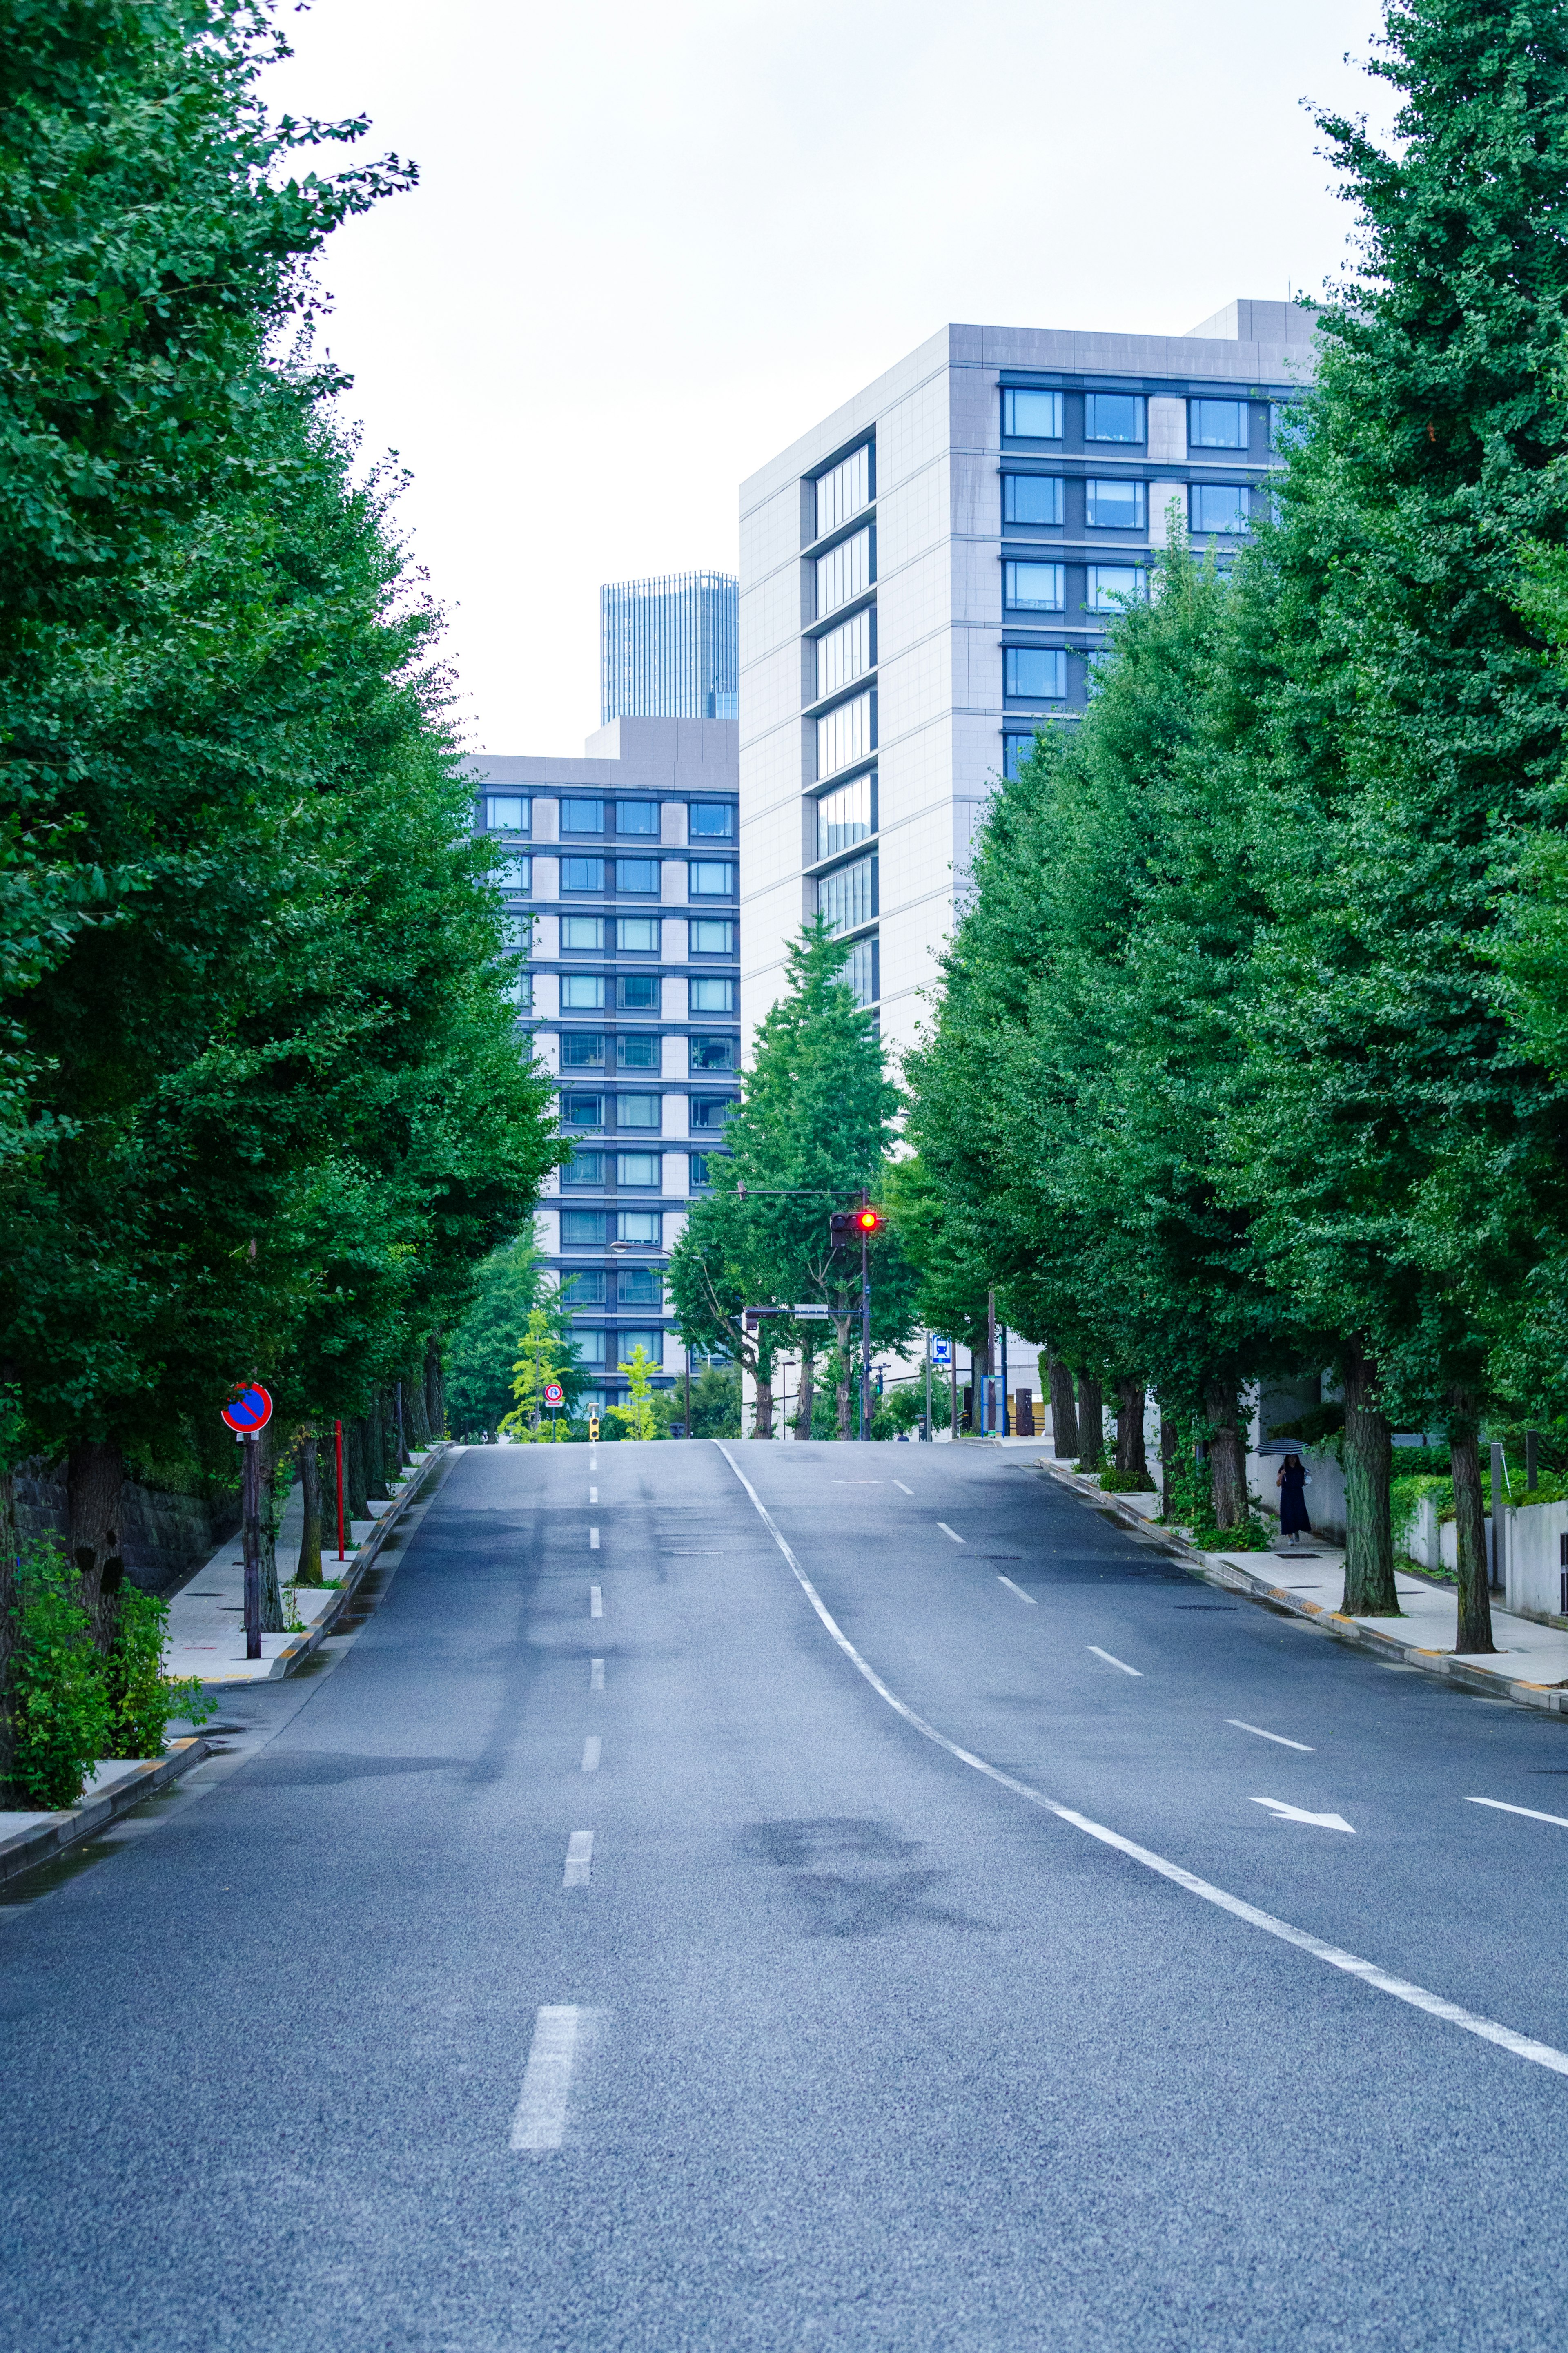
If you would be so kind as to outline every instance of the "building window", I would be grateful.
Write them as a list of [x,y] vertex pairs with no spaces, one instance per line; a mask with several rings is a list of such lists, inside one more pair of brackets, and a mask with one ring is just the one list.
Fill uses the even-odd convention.
[[872,500],[872,445],[868,441],[817,479],[815,485],[815,537],[820,539],[863,510]]
[[[603,1327],[584,1327],[574,1323],[573,1337],[579,1357],[586,1365],[602,1366],[606,1361],[606,1333]],[[603,1291],[595,1304],[603,1304]]]
[[1008,438],[1060,440],[1063,433],[1063,396],[1060,391],[1006,386],[1003,392],[1003,433]]
[[616,1042],[616,1060],[618,1068],[658,1071],[660,1056],[660,1041],[656,1034],[634,1034],[619,1036]]
[[561,1006],[563,1011],[598,1010],[604,1008],[605,1001],[605,981],[602,975],[572,974],[561,976]]
[[1058,649],[1009,647],[1004,650],[1005,696],[1034,699],[1062,699],[1066,693],[1065,651]]
[[875,858],[867,856],[821,877],[817,886],[817,909],[834,935],[851,930],[870,920],[875,914]]
[[489,796],[486,803],[486,826],[488,830],[525,835],[531,833],[531,804],[528,799],[514,796]]
[[689,835],[694,839],[731,839],[734,833],[734,806],[727,803],[691,803],[689,807]]
[[618,859],[616,862],[616,888],[620,893],[658,894],[660,885],[660,868],[658,860],[634,859]]
[[695,955],[731,955],[734,953],[734,927],[731,922],[711,919],[693,919],[689,924],[689,951]]
[[879,993],[879,942],[873,936],[854,943],[842,976],[851,989],[858,1007],[863,1008],[876,1002]]
[[821,700],[850,685],[871,670],[873,659],[872,650],[873,610],[867,607],[816,641],[815,700]]
[[1140,598],[1145,594],[1146,573],[1142,567],[1120,565],[1089,566],[1086,587],[1085,608],[1093,611],[1113,612],[1121,608],[1119,599]]
[[653,916],[620,917],[616,922],[616,948],[623,953],[658,953],[660,945],[660,919]]
[[736,1067],[738,1040],[731,1035],[716,1036],[692,1036],[689,1040],[689,1069],[695,1072],[731,1071]]
[[525,856],[507,856],[497,862],[493,877],[498,888],[506,895],[519,895],[528,893],[531,888],[531,860]]
[[604,1125],[604,1099],[603,1094],[584,1092],[574,1090],[562,1093],[562,1126],[570,1129],[599,1128]]
[[605,1272],[599,1270],[578,1270],[565,1276],[561,1285],[571,1308],[577,1309],[589,1305],[600,1305],[605,1302],[606,1286]]
[[623,836],[658,836],[659,831],[659,803],[649,800],[623,800],[616,805],[616,832]]
[[1062,611],[1065,607],[1065,568],[1062,565],[1009,561],[1004,564],[1005,605],[1013,610]]
[[1248,527],[1249,492],[1245,485],[1203,483],[1191,486],[1192,528],[1196,533],[1243,533]]
[[637,1209],[618,1211],[616,1220],[616,1239],[621,1241],[647,1247],[658,1248],[662,1238],[662,1216],[658,1210]]
[[841,704],[816,721],[816,773],[819,777],[828,776],[867,756],[875,745],[873,697],[868,691]]
[[1025,762],[1030,757],[1035,748],[1036,733],[1032,732],[1027,733],[1007,733],[1004,738],[1005,761],[1003,765],[1007,780],[1015,779],[1019,774]]
[[689,1155],[689,1187],[693,1191],[710,1187],[712,1181],[710,1167],[710,1155],[705,1153],[693,1153]]
[[640,1345],[648,1363],[661,1367],[663,1361],[664,1334],[660,1328],[647,1329],[623,1329],[618,1335],[618,1367],[623,1370],[629,1362],[636,1348]]
[[715,1131],[723,1127],[735,1105],[735,1099],[729,1095],[693,1095],[689,1098],[689,1127],[691,1132]]
[[693,976],[689,985],[690,1011],[694,1014],[732,1013],[735,1008],[735,985],[731,978],[713,976]]
[[618,1009],[639,1011],[658,1011],[660,999],[660,983],[658,976],[645,973],[636,973],[618,976],[616,985],[616,1003]]
[[604,803],[601,798],[563,798],[560,804],[560,826],[562,834],[598,834],[604,831]]
[[512,984],[510,993],[511,1000],[522,1014],[531,1015],[533,1008],[532,976],[525,972]]
[[1142,531],[1146,525],[1146,487],[1141,482],[1127,480],[1090,480],[1086,484],[1086,521],[1089,527]]
[[601,858],[563,856],[560,862],[560,887],[563,892],[603,892],[605,881],[605,860]]
[[604,1211],[580,1208],[563,1208],[561,1213],[562,1244],[563,1250],[604,1248],[607,1218]]
[[567,1184],[602,1186],[605,1173],[605,1154],[601,1152],[577,1150],[563,1171],[562,1181]]
[[863,592],[872,584],[871,534],[868,528],[845,541],[816,560],[816,616],[822,618]]
[[733,867],[726,862],[691,861],[689,871],[689,888],[691,895],[728,895],[733,889]]
[[873,829],[873,775],[864,774],[821,797],[816,804],[816,856],[818,860],[847,850],[869,836]]
[[657,1094],[623,1094],[618,1097],[617,1125],[623,1129],[638,1129],[658,1131],[659,1127],[661,1098]]
[[1142,396],[1124,394],[1090,393],[1085,396],[1085,439],[1090,441],[1140,444],[1144,440],[1144,402]]
[[563,1031],[560,1037],[562,1069],[603,1068],[605,1061],[605,1039],[602,1033]]
[[563,953],[602,953],[605,946],[605,923],[602,917],[568,914],[561,917],[561,945]]
[[661,1178],[661,1156],[656,1153],[625,1153],[617,1155],[616,1178],[618,1186],[658,1187]]
[[1003,476],[1004,520],[1008,522],[1036,525],[1061,525],[1063,522],[1063,487],[1061,478],[1040,475],[1007,475]]
[[1246,402],[1228,400],[1194,399],[1189,402],[1189,447],[1246,449],[1248,445],[1248,409]]
[[622,1266],[617,1272],[616,1285],[618,1303],[622,1306],[646,1306],[661,1307],[663,1303],[663,1283],[658,1269],[642,1266]]

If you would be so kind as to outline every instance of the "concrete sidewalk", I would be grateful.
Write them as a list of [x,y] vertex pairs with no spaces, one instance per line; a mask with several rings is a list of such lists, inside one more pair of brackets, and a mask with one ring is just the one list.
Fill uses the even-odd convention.
[[1152,1527],[1160,1506],[1157,1494],[1108,1494],[1095,1479],[1038,1456],[1037,1465],[1142,1534],[1185,1558],[1205,1578],[1320,1623],[1324,1630],[1373,1651],[1387,1661],[1443,1676],[1495,1697],[1568,1715],[1568,1632],[1508,1612],[1492,1598],[1493,1654],[1457,1653],[1458,1596],[1456,1588],[1425,1577],[1407,1564],[1396,1565],[1395,1586],[1403,1613],[1396,1619],[1343,1613],[1344,1548],[1311,1537],[1296,1546],[1278,1539],[1268,1552],[1206,1553],[1194,1546],[1179,1530]]
[[7,1881],[97,1832],[198,1764],[210,1753],[208,1741],[198,1736],[172,1740],[161,1759],[100,1759],[89,1776],[78,1804],[59,1810],[0,1810],[0,1883]]

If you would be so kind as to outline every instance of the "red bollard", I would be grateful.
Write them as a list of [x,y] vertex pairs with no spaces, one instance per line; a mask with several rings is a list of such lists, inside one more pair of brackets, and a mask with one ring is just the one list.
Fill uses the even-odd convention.
[[344,1558],[343,1483],[342,1428],[341,1418],[334,1420],[338,1541],[338,1558],[341,1563]]

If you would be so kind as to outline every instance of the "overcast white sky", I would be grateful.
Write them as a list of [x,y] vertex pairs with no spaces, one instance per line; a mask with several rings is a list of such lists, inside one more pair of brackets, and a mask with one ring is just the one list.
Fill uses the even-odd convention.
[[574,754],[598,721],[598,586],[608,578],[736,564],[740,480],[945,321],[1179,332],[1237,294],[1281,298],[1339,269],[1351,226],[1300,101],[1303,95],[1388,117],[1385,91],[1353,68],[1381,20],[1371,0],[970,0],[961,8],[924,0],[607,0],[548,8],[494,0],[326,0],[299,14],[283,0],[295,60],[268,77],[271,103],[302,113],[373,116],[369,147],[416,158],[422,185],[339,232],[321,270],[335,304],[325,342],[356,380],[347,406],[363,423],[368,451],[395,448],[416,477],[403,512],[449,621],[466,734],[474,749]]

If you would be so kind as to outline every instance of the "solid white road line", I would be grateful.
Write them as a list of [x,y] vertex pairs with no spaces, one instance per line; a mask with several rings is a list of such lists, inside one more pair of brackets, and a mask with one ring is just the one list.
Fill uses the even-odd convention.
[[570,1834],[562,1885],[568,1887],[584,1885],[590,1882],[594,1833],[590,1831],[578,1831]]
[[1129,1665],[1098,1645],[1088,1645],[1089,1651],[1127,1675],[1142,1679],[1142,1672]]
[[893,1484],[908,1496],[912,1496],[913,1490],[899,1480],[894,1479],[890,1482]]
[[581,1767],[583,1773],[596,1771],[600,1766],[602,1744],[600,1736],[593,1735],[585,1737]]
[[590,1691],[603,1691],[605,1687],[605,1662],[603,1658],[592,1658],[590,1664]]
[[1250,1801],[1268,1809],[1279,1819],[1337,1831],[1354,1835],[1353,1827],[1337,1813],[1317,1813],[1275,1799],[1264,1797],[1253,1797]]
[[572,2078],[585,2013],[574,2006],[542,2006],[537,2011],[535,2028],[518,2105],[512,2122],[510,2144],[513,2151],[542,2151],[560,2147],[563,2136]]
[[960,1535],[950,1526],[940,1521],[936,1524],[947,1536],[955,1543],[963,1545],[967,1541]]
[[1490,1809],[1544,1821],[1561,1827],[1568,1828],[1568,1819],[1552,1814],[1484,1798],[1468,1797],[1464,1801]]
[[597,1585],[590,1585],[590,1619],[600,1619],[603,1615],[603,1606],[602,1588]]
[[1315,1753],[1314,1749],[1309,1746],[1266,1730],[1239,1719],[1227,1719],[1226,1722],[1234,1727],[1301,1753]]
[[597,1525],[591,1525],[589,1532],[589,1542],[590,1549],[595,1550],[600,1548],[600,1532]]
[[927,1722],[892,1692],[838,1627],[752,1484],[722,1443],[719,1450],[749,1496],[826,1630],[878,1695],[917,1732],[965,1766],[1205,1902],[1379,1990],[1558,2073],[1568,2076],[1568,2053],[1468,2010],[1268,1914],[1039,1792],[955,1743]]
[[596,1505],[598,1502],[597,1486],[590,1485],[588,1498],[591,1504]]
[[1005,1575],[999,1574],[998,1580],[1011,1590],[1018,1599],[1031,1606],[1037,1606],[1036,1598],[1029,1595]]

